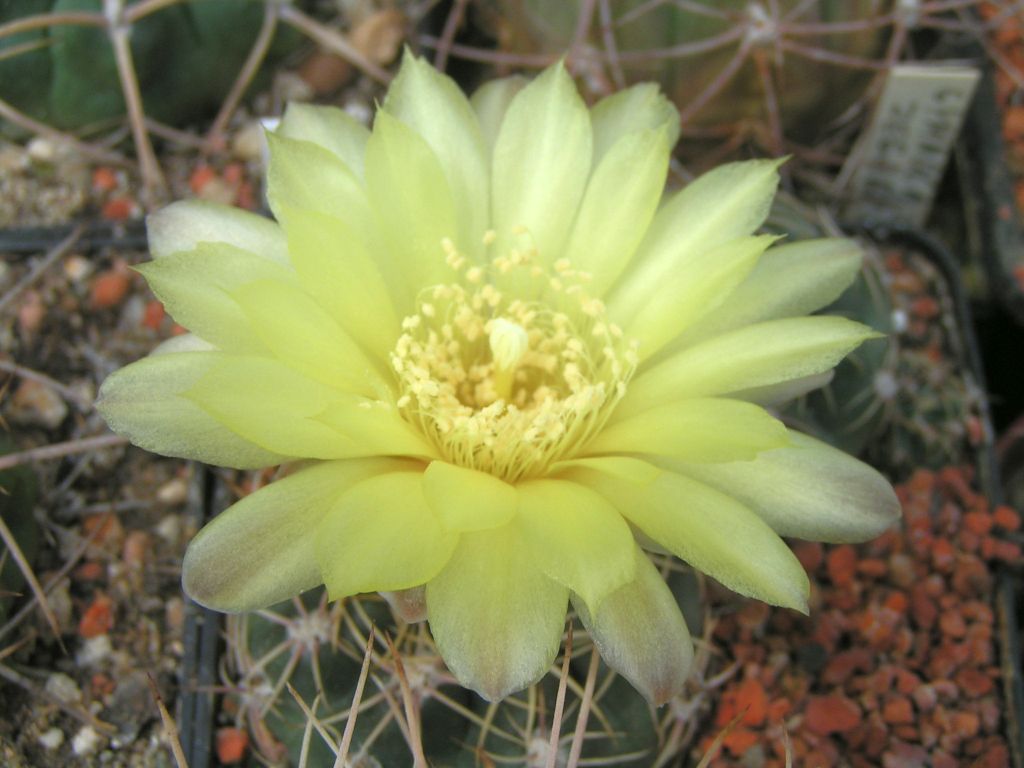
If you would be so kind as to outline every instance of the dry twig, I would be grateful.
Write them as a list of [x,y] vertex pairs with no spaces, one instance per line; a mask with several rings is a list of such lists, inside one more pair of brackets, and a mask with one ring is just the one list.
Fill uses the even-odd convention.
[[0,313],[25,290],[38,280],[45,272],[72,249],[80,238],[84,231],[84,225],[79,225],[65,238],[47,252],[41,261],[34,266],[27,274],[0,299]]
[[58,644],[66,655],[67,651],[62,642],[60,627],[55,614],[47,601],[45,592],[24,555],[13,534],[1,516],[0,519],[0,537],[17,566],[28,583]]
[[178,768],[188,768],[188,764],[182,747],[176,725],[165,705],[152,675],[146,674],[149,685],[160,715],[166,737],[170,743],[170,747]]
[[87,451],[120,446],[128,443],[128,439],[118,435],[109,434],[95,437],[78,439],[54,444],[10,454],[0,457],[0,470],[6,469],[23,464],[39,461],[51,460]]

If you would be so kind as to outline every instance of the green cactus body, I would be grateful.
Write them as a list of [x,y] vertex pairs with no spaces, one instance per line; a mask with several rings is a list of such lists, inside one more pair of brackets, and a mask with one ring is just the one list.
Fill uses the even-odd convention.
[[[236,78],[263,20],[263,3],[250,0],[204,0],[200,2],[176,3],[139,19],[130,29],[132,56],[147,116],[163,122],[181,126],[217,109]],[[123,93],[107,31],[94,26],[56,25],[49,28],[0,40],[0,51],[33,42],[40,46],[0,59],[0,97],[37,119],[62,129],[73,129],[119,118],[124,114]],[[30,2],[0,2],[0,23],[36,13],[102,12],[103,0],[34,0]],[[268,58],[273,60],[295,47],[300,35],[292,30],[283,30],[276,36]]]
[[[736,0],[708,1],[680,4],[629,0],[615,4],[609,26],[595,19],[587,43],[602,50],[601,58],[612,73],[618,64],[627,82],[658,81],[681,110],[685,126],[697,133],[725,128],[755,130],[774,119],[770,113],[777,110],[785,134],[800,141],[814,140],[825,124],[837,118],[863,93],[873,74],[867,63],[880,60],[890,42],[894,17],[892,0],[827,0],[811,3],[783,0],[774,4]],[[555,54],[570,48],[583,2],[548,3],[541,0],[485,0],[490,24],[501,48],[517,53],[540,51]],[[825,55],[815,61],[805,52],[813,49]],[[777,21],[767,8],[777,5]],[[772,80],[771,94],[766,87],[765,77]],[[608,30],[616,52],[608,47]],[[741,49],[751,52],[740,60]]]
[[[335,765],[336,754],[310,724],[310,717],[287,688],[294,689],[335,743],[339,744],[350,714],[371,625],[375,630],[374,657],[359,707],[349,753],[349,764],[366,768],[412,765],[412,753],[399,721],[404,719],[403,701],[394,663],[383,641],[384,632],[393,639],[417,707],[424,754],[430,765],[440,768],[474,768],[491,765],[538,768],[548,765],[552,720],[559,688],[559,674],[550,674],[537,685],[497,703],[489,703],[459,686],[447,671],[433,645],[425,623],[407,624],[395,618],[385,600],[373,595],[329,604],[321,588],[265,611],[230,618],[229,649],[239,725],[248,725],[260,757],[276,765],[305,765],[311,768]],[[632,686],[601,663],[598,669],[581,757],[599,764],[642,768],[664,749],[664,717],[672,718],[672,709],[656,711]],[[555,765],[567,765],[593,645],[578,623],[574,631],[573,653]],[[690,571],[669,578],[674,590],[686,598],[696,595]]]
[[[788,404],[781,414],[786,420],[849,453],[864,457],[894,477],[905,477],[916,469],[971,463],[976,452],[969,426],[982,431],[981,390],[973,380],[947,279],[919,248],[864,242],[863,268],[856,282],[823,312],[856,319],[886,334],[886,338],[868,341],[839,363],[830,382]],[[799,239],[819,237],[831,230],[818,214],[783,196],[778,197],[767,225],[770,230]]]

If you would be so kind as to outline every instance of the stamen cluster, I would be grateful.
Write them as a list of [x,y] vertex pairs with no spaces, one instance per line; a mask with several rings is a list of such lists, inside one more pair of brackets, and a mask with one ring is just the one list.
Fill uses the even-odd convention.
[[[604,303],[588,295],[584,287],[588,277],[564,259],[555,262],[553,273],[538,265],[534,248],[513,249],[492,259],[487,267],[473,266],[447,239],[441,245],[457,278],[452,283],[434,286],[419,293],[416,313],[403,319],[403,330],[390,357],[402,391],[398,404],[404,417],[431,439],[448,462],[487,472],[510,482],[542,474],[551,463],[576,450],[600,429],[622,395],[638,361],[634,345],[626,341],[620,328],[606,319]],[[494,232],[484,235],[485,246],[496,241]]]

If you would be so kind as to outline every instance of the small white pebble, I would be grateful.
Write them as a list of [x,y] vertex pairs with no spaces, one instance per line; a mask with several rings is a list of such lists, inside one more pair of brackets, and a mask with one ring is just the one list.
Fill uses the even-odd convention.
[[897,309],[892,312],[891,320],[894,332],[899,333],[906,331],[908,324],[908,318],[907,313],[903,310]]
[[53,141],[42,137],[37,137],[30,140],[26,148],[28,156],[34,161],[41,162],[51,162],[56,159],[57,153],[57,148]]
[[253,161],[265,157],[266,147],[266,141],[263,126],[259,120],[252,120],[243,125],[234,135],[231,144],[231,150],[235,156],[245,161]]
[[38,737],[38,741],[41,746],[48,751],[52,751],[60,747],[64,741],[64,734],[58,727],[52,727]]
[[112,650],[112,646],[110,638],[107,633],[84,640],[75,656],[76,664],[81,667],[93,667],[108,658]]
[[79,254],[73,254],[66,259],[64,263],[64,271],[66,276],[74,282],[78,283],[85,279],[93,270],[93,265],[90,260]]
[[175,477],[161,486],[156,493],[156,497],[160,503],[171,506],[179,505],[186,501],[188,494],[188,482],[183,478]]
[[87,725],[80,729],[75,735],[72,740],[72,747],[73,753],[77,756],[86,756],[96,751],[102,738],[93,727]]
[[70,677],[63,673],[58,672],[50,675],[47,679],[44,687],[47,692],[64,704],[71,704],[76,703],[81,700],[82,696],[81,690],[75,681]]
[[370,125],[374,110],[367,104],[363,102],[355,100],[351,100],[344,104],[344,111],[364,125]]
[[175,546],[180,542],[182,534],[182,523],[180,514],[173,514],[165,516],[156,526],[155,529],[156,534],[169,544]]

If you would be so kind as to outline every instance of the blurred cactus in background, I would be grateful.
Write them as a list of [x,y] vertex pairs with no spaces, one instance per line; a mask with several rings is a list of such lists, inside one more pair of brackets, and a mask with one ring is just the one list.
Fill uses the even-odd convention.
[[700,169],[716,164],[743,147],[753,147],[757,152],[778,155],[815,147],[818,162],[830,154],[820,143],[837,134],[850,139],[846,126],[858,127],[867,109],[877,76],[905,55],[911,30],[971,26],[968,7],[973,1],[954,4],[924,0],[754,0],[674,0],[624,0],[574,0],[556,4],[533,0],[479,0],[474,4],[480,24],[497,44],[496,54],[454,46],[451,53],[503,67],[535,64],[568,51],[575,69],[597,95],[648,79],[658,82],[680,110],[684,132],[680,156]]
[[[900,243],[875,242],[863,237],[864,261],[858,280],[823,312],[851,318],[884,332],[888,338],[868,341],[836,366],[833,378],[824,386],[805,395],[785,407],[782,418],[851,454],[865,458],[894,477],[905,477],[916,469],[971,463],[979,445],[986,437],[980,412],[983,394],[974,380],[950,285],[927,248]],[[834,233],[837,227],[824,212],[808,208],[790,197],[778,196],[766,226],[770,230],[800,240]]]
[[[178,126],[215,113],[228,93],[259,32],[263,17],[263,4],[244,0],[171,4],[134,22],[131,31],[131,51],[146,114],[156,120]],[[92,24],[54,24],[0,39],[0,97],[29,116],[61,129],[73,129],[124,116],[125,104],[114,53],[103,28]],[[43,13],[62,15],[104,12],[103,0],[19,0],[0,3],[0,23]],[[266,60],[271,63],[296,46],[300,38],[295,32],[276,35]]]

